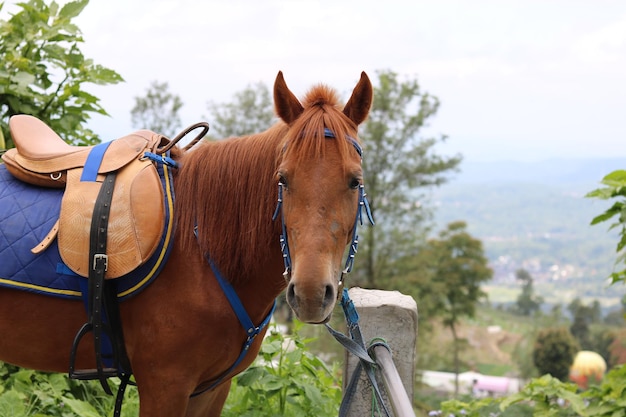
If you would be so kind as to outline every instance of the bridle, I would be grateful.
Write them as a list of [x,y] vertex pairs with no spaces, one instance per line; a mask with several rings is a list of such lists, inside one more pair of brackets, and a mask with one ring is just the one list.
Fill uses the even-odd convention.
[[[342,296],[345,275],[351,272],[354,264],[354,260],[358,249],[358,238],[357,229],[359,224],[363,225],[363,208],[371,225],[375,225],[372,215],[369,203],[366,196],[364,185],[360,184],[358,190],[359,194],[358,203],[348,255],[338,283],[338,298]],[[284,215],[282,208],[283,196],[283,183],[278,182],[278,198],[277,205],[271,220],[276,220],[281,213],[282,231],[280,237],[280,244],[285,268],[283,275],[286,281],[289,282],[291,278],[292,263],[289,249],[287,231]],[[354,138],[347,136],[354,148],[362,159],[362,149],[360,145]],[[332,139],[336,137],[334,133],[326,127],[324,130],[325,138]]]

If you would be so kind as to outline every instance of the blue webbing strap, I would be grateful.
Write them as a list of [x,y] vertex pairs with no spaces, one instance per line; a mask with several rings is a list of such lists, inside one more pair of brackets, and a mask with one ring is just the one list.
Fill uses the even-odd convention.
[[142,157],[147,158],[159,164],[163,164],[174,168],[178,168],[180,166],[179,165],[175,160],[164,154],[163,155],[159,155],[151,152],[146,151]]
[[211,259],[207,259],[216,278],[228,300],[231,306],[242,326],[248,335],[254,332],[256,327],[248,315],[233,287],[222,275]]
[[207,256],[207,260],[222,290],[226,296],[241,325],[247,334],[247,338],[238,357],[232,365],[216,379],[206,386],[201,386],[189,397],[193,398],[213,388],[222,382],[226,377],[230,375],[246,356],[257,335],[260,334],[269,323],[276,307],[276,301],[275,299],[270,311],[259,325],[255,326],[242,303],[231,284],[224,278],[219,270],[214,264],[212,260]]
[[111,141],[107,142],[101,143],[92,148],[87,157],[80,180],[82,182],[90,181],[91,182],[95,182],[97,178],[98,172],[103,158],[106,151],[111,143]]

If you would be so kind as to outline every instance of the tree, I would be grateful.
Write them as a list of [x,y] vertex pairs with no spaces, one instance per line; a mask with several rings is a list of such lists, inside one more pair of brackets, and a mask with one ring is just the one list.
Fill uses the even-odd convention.
[[[423,317],[422,301],[427,300],[429,314],[435,314],[442,319],[444,326],[450,329],[454,340],[453,349],[453,358],[454,368],[457,375],[456,386],[456,393],[458,393],[458,375],[460,368],[459,352],[462,346],[462,341],[458,334],[457,329],[460,319],[464,316],[473,317],[475,313],[476,303],[487,295],[480,288],[482,283],[491,279],[493,272],[488,266],[488,261],[484,255],[481,241],[474,238],[466,232],[466,223],[460,221],[449,224],[446,229],[440,232],[437,239],[429,240],[419,255],[408,262],[409,270],[412,263],[424,276],[418,279],[422,286],[410,285],[416,282],[408,279],[403,289],[408,290],[420,301],[420,310]],[[405,260],[404,265],[410,260]]]
[[611,311],[606,315],[604,319],[604,323],[607,324],[616,326],[620,327],[624,325],[624,320],[626,317],[626,295],[624,295],[621,300],[619,308]]
[[378,72],[378,85],[374,89],[374,99],[369,118],[361,129],[360,136],[365,145],[364,160],[364,182],[377,227],[362,230],[359,249],[362,254],[355,272],[361,285],[379,287],[397,272],[395,262],[400,258],[417,253],[419,245],[424,239],[426,230],[425,221],[431,214],[420,201],[423,196],[420,192],[422,188],[440,185],[446,181],[446,174],[457,167],[461,160],[460,156],[443,157],[434,153],[433,147],[447,138],[442,135],[435,137],[423,137],[420,131],[436,113],[439,107],[439,99],[422,91],[416,79],[401,81],[396,73],[388,70]]
[[135,105],[131,111],[132,123],[135,128],[142,129],[148,129],[166,136],[173,137],[181,126],[179,111],[183,104],[179,96],[171,93],[167,82],[160,83],[154,80],[148,88],[144,97],[135,97]]
[[573,322],[570,328],[570,332],[578,341],[582,349],[587,350],[595,350],[594,344],[597,340],[591,335],[590,326],[592,324],[601,322],[601,308],[599,303],[596,299],[590,306],[585,305],[581,302],[580,298],[576,298],[568,305],[568,309],[573,318]]
[[543,298],[534,294],[533,283],[533,279],[529,272],[523,269],[516,270],[516,279],[522,283],[522,291],[516,300],[515,309],[517,313],[523,316],[530,316],[534,313],[540,310],[541,305],[543,302]]
[[549,328],[540,331],[537,336],[532,354],[535,366],[541,375],[548,374],[562,381],[566,381],[569,375],[569,370],[574,360],[576,354],[579,350],[579,346],[568,330],[565,328]]
[[79,0],[67,3],[61,9],[54,0],[48,5],[42,0],[31,0],[18,4],[23,8],[7,21],[0,21],[0,126],[7,147],[13,146],[8,129],[9,117],[16,114],[29,114],[40,118],[69,142],[76,144],[92,144],[100,141],[99,137],[84,125],[93,113],[108,115],[97,98],[83,89],[84,84],[114,84],[124,80],[116,72],[96,64],[90,59],[85,58],[78,46],[83,40],[80,29],[71,21],[88,5],[88,0]]
[[230,103],[223,103],[217,104],[213,102],[208,102],[208,108],[210,113],[211,135],[212,138],[223,138],[235,136],[241,136],[263,131],[270,127],[276,120],[274,113],[273,105],[269,89],[264,83],[260,82],[253,85],[249,85],[243,90],[234,94],[234,101]]

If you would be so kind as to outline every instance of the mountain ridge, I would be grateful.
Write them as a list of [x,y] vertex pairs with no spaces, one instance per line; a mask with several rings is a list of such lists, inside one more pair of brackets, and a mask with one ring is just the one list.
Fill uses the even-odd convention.
[[559,158],[553,158],[536,161],[525,161],[507,160],[487,162],[467,161],[461,161],[460,171],[450,177],[450,183],[504,183],[508,182],[519,183],[523,182],[530,183],[570,184],[578,183],[599,184],[603,177],[613,171],[620,169],[626,169],[626,157],[616,157],[614,158],[583,158],[579,159]]

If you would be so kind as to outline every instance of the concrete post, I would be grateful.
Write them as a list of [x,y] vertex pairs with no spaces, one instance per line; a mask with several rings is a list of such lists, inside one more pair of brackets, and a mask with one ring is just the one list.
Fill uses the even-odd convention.
[[[360,328],[367,348],[373,338],[384,338],[391,349],[393,360],[408,396],[412,400],[413,394],[418,316],[416,301],[411,297],[395,291],[368,290],[356,287],[349,290],[349,294],[360,317]],[[359,417],[371,415],[372,399],[371,385],[363,372],[350,407],[348,417]],[[346,352],[346,358],[344,370],[344,389],[350,379],[359,359]],[[393,409],[387,397],[386,402],[390,410]],[[382,389],[383,384],[381,378],[378,382]]]

